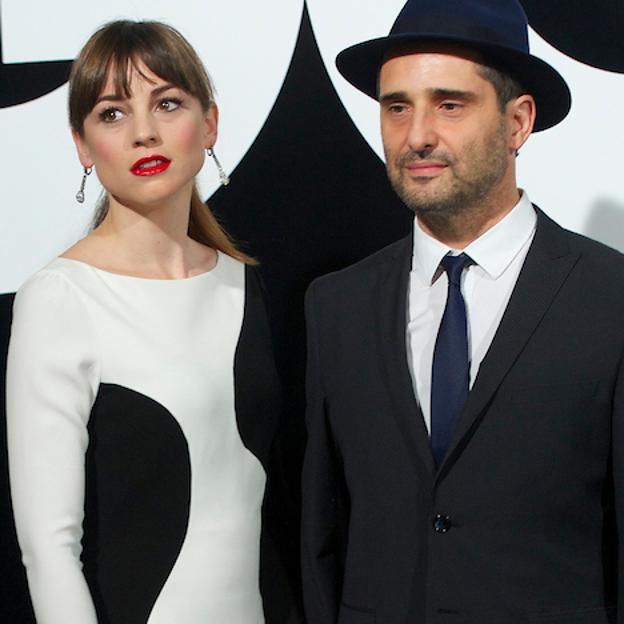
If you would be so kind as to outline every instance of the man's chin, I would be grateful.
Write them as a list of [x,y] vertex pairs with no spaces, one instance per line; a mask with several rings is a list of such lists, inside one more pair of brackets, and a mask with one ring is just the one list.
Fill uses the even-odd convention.
[[406,206],[418,215],[438,215],[442,217],[446,215],[452,215],[458,213],[458,202],[453,197],[442,197],[420,193],[418,194],[405,192],[403,189],[396,189],[399,196]]
[[420,204],[416,205],[405,204],[417,215],[423,217],[437,218],[442,219],[449,218],[457,214],[459,211],[456,205],[451,206],[444,204],[424,205]]

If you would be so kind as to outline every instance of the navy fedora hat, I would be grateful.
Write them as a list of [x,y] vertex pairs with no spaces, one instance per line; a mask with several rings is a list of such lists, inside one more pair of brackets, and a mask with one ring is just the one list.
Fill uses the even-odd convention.
[[394,23],[388,36],[374,39],[349,47],[338,54],[336,64],[339,71],[351,84],[366,94],[377,99],[377,84],[379,70],[387,54],[400,46],[421,42],[439,42],[459,44],[482,55],[484,62],[504,71],[517,79],[536,101],[537,114],[534,131],[546,129],[559,123],[569,112],[571,104],[570,91],[565,81],[557,71],[544,61],[530,54],[526,13],[517,0],[408,0]]

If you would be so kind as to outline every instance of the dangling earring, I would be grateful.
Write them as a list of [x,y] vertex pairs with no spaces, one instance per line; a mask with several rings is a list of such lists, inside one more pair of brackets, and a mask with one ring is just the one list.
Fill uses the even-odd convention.
[[229,185],[230,180],[229,176],[225,172],[213,149],[214,148],[207,148],[207,154],[213,159],[218,171],[220,180],[222,185],[225,186]]
[[92,173],[93,167],[92,166],[88,167],[84,167],[82,180],[80,186],[79,191],[76,193],[75,198],[78,203],[83,203],[85,200],[85,196],[84,191],[86,183],[87,177]]

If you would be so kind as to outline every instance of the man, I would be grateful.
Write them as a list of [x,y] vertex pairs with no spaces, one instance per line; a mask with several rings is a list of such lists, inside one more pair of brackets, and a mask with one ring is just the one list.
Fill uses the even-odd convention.
[[516,154],[533,131],[553,126],[566,116],[571,102],[566,83],[553,68],[529,54],[526,17],[516,0],[409,0],[387,37],[355,45],[338,55],[338,68],[355,86],[379,100],[388,175],[397,193],[415,213],[413,234],[350,268],[315,281],[306,300],[309,335],[308,447],[304,464],[303,565],[308,624],[603,624],[624,621],[616,612],[618,602],[615,509],[622,516],[624,382],[624,259],[619,253],[558,227],[515,186]]

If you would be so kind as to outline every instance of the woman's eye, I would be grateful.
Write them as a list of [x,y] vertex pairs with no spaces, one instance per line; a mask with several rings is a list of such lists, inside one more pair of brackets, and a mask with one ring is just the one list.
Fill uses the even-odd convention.
[[106,123],[110,123],[115,122],[120,120],[122,116],[122,112],[116,108],[111,107],[104,110],[99,113],[99,117],[102,121]]
[[159,108],[164,111],[171,112],[177,109],[181,105],[182,101],[178,98],[164,98],[159,103]]

